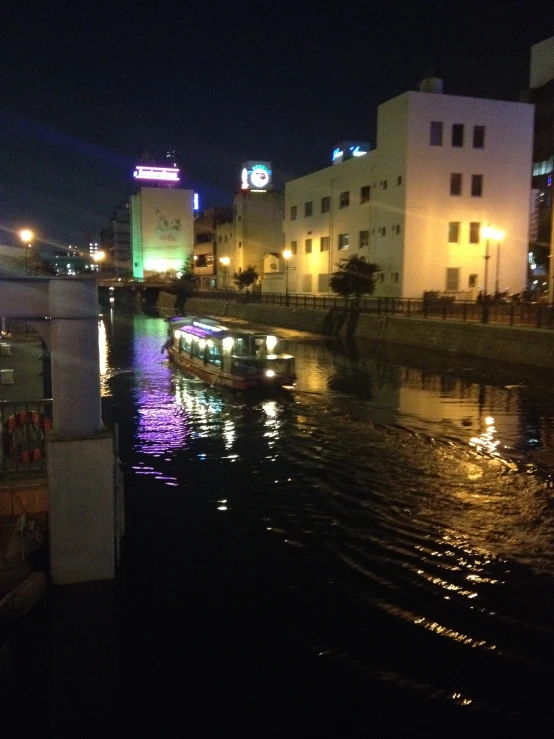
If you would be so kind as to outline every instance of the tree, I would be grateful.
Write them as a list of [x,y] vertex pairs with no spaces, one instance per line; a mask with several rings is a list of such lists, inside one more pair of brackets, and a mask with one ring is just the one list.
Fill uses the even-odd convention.
[[193,261],[191,257],[187,257],[182,268],[177,271],[176,277],[182,284],[182,288],[190,292],[194,289],[196,283],[196,278],[194,274]]
[[235,272],[233,275],[233,280],[239,291],[241,291],[245,288],[248,288],[257,281],[259,276],[254,266],[250,265],[245,268],[242,272]]
[[337,265],[337,270],[331,276],[329,282],[331,290],[337,294],[346,297],[353,296],[357,304],[362,295],[373,293],[375,286],[375,274],[382,269],[375,263],[369,263],[364,256],[353,255],[349,258],[341,259]]

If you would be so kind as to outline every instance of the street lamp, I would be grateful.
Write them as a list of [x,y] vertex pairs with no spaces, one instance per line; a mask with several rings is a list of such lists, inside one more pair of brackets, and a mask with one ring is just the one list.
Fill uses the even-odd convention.
[[25,251],[25,273],[27,276],[29,272],[28,265],[28,259],[29,251],[27,251],[33,247],[31,243],[34,237],[34,233],[28,229],[24,229],[20,231],[19,236],[26,246]]
[[488,290],[488,262],[490,258],[489,249],[489,242],[490,238],[492,238],[495,231],[489,226],[482,228],[482,233],[486,240],[485,260],[484,281],[484,299],[487,300]]
[[101,251],[98,251],[93,253],[92,257],[94,261],[98,264],[98,270],[100,273],[101,269],[101,263],[105,258],[105,252]]
[[289,306],[288,276],[289,262],[292,255],[292,251],[288,249],[283,251],[283,256],[285,260],[285,305]]
[[495,291],[495,295],[499,296],[499,281],[500,259],[500,251],[501,243],[504,237],[504,232],[500,230],[497,230],[494,235],[494,237],[496,240],[496,258]]
[[231,261],[229,257],[222,257],[218,260],[224,269],[224,289],[228,289],[228,270],[230,262]]

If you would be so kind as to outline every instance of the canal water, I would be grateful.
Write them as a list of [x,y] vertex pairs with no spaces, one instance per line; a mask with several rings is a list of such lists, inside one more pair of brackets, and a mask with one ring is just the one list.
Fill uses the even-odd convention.
[[459,735],[470,729],[480,736],[548,736],[552,735],[554,628],[554,494],[550,473],[554,466],[554,397],[548,372],[475,360],[286,332],[288,350],[297,357],[297,386],[273,397],[217,391],[168,364],[161,352],[167,326],[160,317],[106,315],[101,322],[102,392],[112,396],[120,433],[120,454],[125,474],[127,525],[121,574],[119,736],[207,737],[228,735],[265,737]]

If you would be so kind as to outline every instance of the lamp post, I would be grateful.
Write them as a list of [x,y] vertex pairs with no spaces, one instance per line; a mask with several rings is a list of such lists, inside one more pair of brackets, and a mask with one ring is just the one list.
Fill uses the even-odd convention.
[[25,245],[25,273],[27,276],[29,272],[28,263],[28,259],[29,251],[32,247],[31,243],[34,237],[34,235],[32,231],[28,229],[24,229],[18,234]]
[[504,232],[500,230],[495,231],[496,245],[496,258],[495,281],[495,295],[499,295],[499,282],[500,260],[500,253],[501,243],[504,236]]
[[288,306],[289,304],[288,277],[289,263],[290,257],[291,259],[292,254],[291,250],[287,249],[283,251],[283,256],[285,260],[285,305]]
[[488,291],[488,263],[490,258],[489,249],[489,242],[490,238],[494,236],[495,231],[488,225],[482,229],[482,233],[486,240],[485,258],[484,281],[484,300],[487,301]]
[[228,257],[222,257],[218,260],[224,269],[224,289],[228,289],[228,270],[230,262],[230,258]]

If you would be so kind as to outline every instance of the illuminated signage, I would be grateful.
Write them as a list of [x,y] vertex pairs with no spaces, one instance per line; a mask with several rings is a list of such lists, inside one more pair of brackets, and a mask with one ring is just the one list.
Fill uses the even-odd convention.
[[199,195],[198,193],[194,193],[193,196],[193,210],[195,211],[199,211]]
[[346,142],[339,143],[333,150],[332,155],[332,164],[338,164],[349,159],[361,157],[367,154],[370,149],[370,145],[369,142],[357,142],[350,141]]
[[262,192],[272,188],[272,170],[270,162],[249,161],[243,164],[241,172],[241,189]]
[[175,168],[171,168],[157,167],[138,165],[133,174],[135,179],[155,181],[177,182],[180,180],[179,173],[179,169]]

